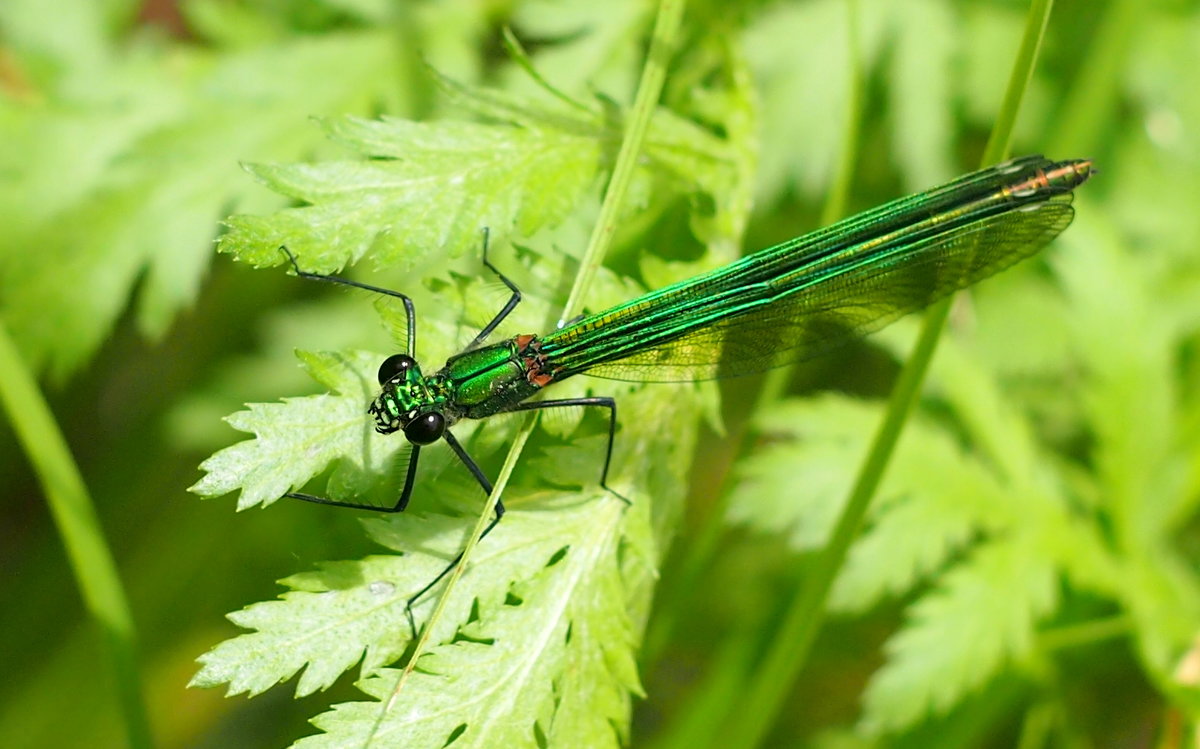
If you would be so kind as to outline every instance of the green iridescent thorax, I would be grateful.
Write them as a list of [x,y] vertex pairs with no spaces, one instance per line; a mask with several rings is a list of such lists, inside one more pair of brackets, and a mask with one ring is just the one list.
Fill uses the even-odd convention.
[[416,365],[387,382],[368,410],[376,419],[376,432],[389,434],[405,428],[412,421],[423,414],[434,412],[442,414],[448,426],[463,418],[482,418],[507,410],[530,396],[553,379],[553,374],[543,370],[544,359],[539,352],[541,343],[533,336],[525,335],[454,355],[436,374],[426,377]]
[[544,361],[539,352],[541,344],[535,336],[523,335],[502,342],[467,351],[450,358],[435,377],[444,379],[453,389],[453,406],[462,418],[483,418],[506,410],[529,397],[552,379],[542,368]]

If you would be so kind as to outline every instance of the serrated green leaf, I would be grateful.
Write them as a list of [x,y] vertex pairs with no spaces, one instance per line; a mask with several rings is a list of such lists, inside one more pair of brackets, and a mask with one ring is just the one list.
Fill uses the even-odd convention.
[[299,259],[304,271],[327,272],[353,264],[370,251],[377,264],[410,268],[442,253],[453,256],[478,247],[481,228],[491,228],[494,242],[514,231],[523,235],[560,220],[592,183],[601,154],[596,140],[559,131],[452,122],[422,123],[391,119],[375,121],[341,117],[326,126],[344,142],[354,142],[376,161],[254,166],[250,170],[273,189],[311,203],[263,217],[239,215],[229,219],[230,232],[221,239],[220,249],[259,267],[284,263],[278,247],[285,244]]
[[[480,606],[480,620],[460,628],[458,641],[440,645],[423,658],[393,707],[383,718],[373,739],[384,746],[401,740],[408,747],[441,747],[460,729],[454,744],[465,746],[533,746],[538,732],[556,746],[619,746],[631,691],[639,691],[630,656],[634,638],[626,610],[628,589],[622,578],[618,552],[624,506],[610,496],[594,495],[591,504],[543,518],[554,528],[542,538],[566,550],[566,554],[539,570],[511,586],[508,598]],[[297,742],[299,747],[362,746],[394,689],[399,671],[388,669],[366,679],[360,686],[379,702],[343,704],[313,721],[327,733]],[[487,561],[489,575],[494,558]]]
[[[1144,513],[1162,509],[1160,481],[1169,480],[1162,463],[1169,456],[1175,397],[1171,382],[1170,326],[1153,316],[1142,271],[1112,240],[1112,233],[1099,231],[1104,219],[1096,216],[1076,229],[1055,256],[1055,266],[1065,284],[1071,304],[1072,343],[1090,373],[1080,397],[1099,439],[1096,455],[1099,470],[1110,485],[1112,509],[1125,518],[1129,512]],[[1140,520],[1154,523],[1141,530],[1155,532],[1162,527],[1146,513]]]
[[915,423],[910,425],[884,488],[888,496],[903,497],[894,503],[883,502],[871,526],[853,546],[849,559],[838,576],[830,597],[830,608],[859,612],[879,602],[884,596],[901,594],[936,570],[957,551],[965,547],[979,533],[1004,527],[1013,521],[1013,510],[1006,489],[985,465],[966,456],[945,436]]
[[[510,491],[507,516],[480,545],[431,637],[438,645],[420,666],[385,725],[403,729],[415,746],[423,736],[438,747],[461,722],[472,726],[468,739],[486,746],[518,734],[528,738],[534,729],[573,745],[617,745],[626,732],[630,691],[639,691],[632,649],[646,615],[660,535],[674,514],[682,497],[681,467],[691,454],[696,423],[665,435],[654,425],[675,422],[695,410],[695,387],[679,386],[680,397],[661,399],[637,390],[621,400],[642,417],[619,430],[610,482],[635,498],[632,507],[595,488],[579,493],[536,492],[528,501]],[[210,686],[227,683],[233,691],[259,692],[304,670],[297,689],[302,693],[323,688],[362,657],[364,675],[396,658],[407,642],[404,602],[445,567],[466,537],[467,524],[460,520],[406,516],[370,521],[370,535],[402,556],[343,563],[284,581],[295,590],[281,601],[258,604],[233,617],[236,624],[256,629],[220,645],[206,656],[195,683]],[[297,481],[319,469],[328,456],[319,451],[299,459],[271,437],[242,444],[259,457],[236,464],[222,452],[212,458],[229,461],[230,486],[238,486],[238,471],[249,471],[242,493],[258,490],[293,461],[310,467]],[[307,740],[320,746],[359,741],[378,713],[378,703],[340,707],[320,724],[334,735]],[[345,391],[372,362],[366,358],[343,371],[337,360],[325,355],[309,365],[321,379]],[[532,710],[526,723],[513,722],[510,688]],[[592,461],[567,460],[589,470],[580,483],[595,481],[599,456],[582,447]],[[394,677],[386,676],[367,680],[368,694],[391,689]],[[418,623],[427,616],[435,598],[431,593],[414,607]],[[263,476],[255,460],[279,462]],[[306,418],[325,420],[314,403]],[[430,710],[436,703],[457,706],[451,711]],[[657,506],[652,514],[650,501],[640,488],[655,496]],[[469,487],[473,503],[479,500],[478,487]],[[481,670],[482,662],[497,663],[495,670]]]
[[[189,685],[209,688],[227,683],[229,694],[247,693],[254,696],[304,670],[295,690],[300,697],[328,687],[345,671],[361,661],[365,672],[400,657],[409,639],[405,614],[406,599],[421,588],[421,580],[410,580],[413,574],[436,575],[430,564],[416,563],[407,557],[387,556],[323,565],[320,571],[296,576],[284,582],[298,590],[283,594],[280,600],[254,604],[228,617],[236,626],[256,631],[225,641],[198,659],[203,664]],[[406,587],[397,588],[397,579],[409,582]]]
[[[868,530],[854,546],[830,596],[832,609],[858,612],[879,602],[884,596],[903,593],[934,570],[978,533],[1012,523],[1014,507],[1007,490],[987,466],[967,457],[949,437],[918,418],[909,426],[899,444],[893,464],[879,492],[880,499]],[[849,483],[879,417],[879,406],[837,395],[801,401],[783,401],[758,420],[758,427],[778,439],[747,458],[739,471],[740,481],[730,500],[730,519],[769,532],[787,531],[793,548],[805,551],[823,546],[849,489]]]
[[[467,525],[461,520],[443,516],[406,515],[403,519],[371,520],[373,538],[404,553],[322,565],[318,571],[296,575],[281,582],[292,589],[277,601],[255,604],[229,617],[237,626],[256,631],[225,641],[200,659],[203,666],[192,681],[197,686],[228,685],[230,693],[259,693],[305,669],[297,685],[298,696],[327,688],[344,672],[360,662],[364,677],[401,656],[411,637],[406,613],[407,601],[442,571],[464,541]],[[615,501],[610,495],[594,493],[543,499],[541,505],[558,508],[552,513],[515,510],[480,549],[436,635],[449,641],[475,605],[488,610],[505,602],[506,581],[534,576],[566,545],[574,544],[604,510],[590,503]],[[418,622],[428,614],[434,598],[426,595],[413,609]]]
[[257,439],[245,441],[219,451],[200,465],[207,474],[188,490],[205,497],[215,497],[240,489],[238,509],[271,504],[287,492],[299,488],[336,461],[343,475],[337,479],[341,484],[360,486],[372,476],[381,476],[388,468],[390,455],[404,443],[376,434],[365,406],[377,392],[375,372],[382,356],[361,352],[350,355],[305,353],[300,356],[315,379],[328,385],[337,393],[288,399],[276,404],[250,404],[249,409],[229,416],[228,421],[237,430],[255,434]]
[[864,695],[863,727],[874,733],[907,729],[929,714],[942,714],[995,675],[1002,667],[1026,654],[1032,645],[1037,621],[1055,606],[1057,595],[1055,573],[1036,551],[1019,538],[998,539],[976,549],[969,560],[946,576],[938,587],[913,605],[904,628],[887,643],[888,663],[874,675]]
[[[897,638],[868,695],[867,726],[885,733],[902,731],[933,714],[942,714],[999,673],[1013,656],[1026,652],[1038,621],[1056,605],[1055,585],[1059,573],[1102,595],[1111,595],[1120,573],[1102,538],[1090,531],[1088,518],[1072,513],[1051,476],[1058,466],[1038,464],[1038,454],[1016,405],[1005,401],[994,382],[951,339],[944,342],[930,376],[935,388],[943,389],[967,434],[988,448],[972,455],[938,425],[914,417],[899,443],[867,530],[854,546],[834,585],[830,608],[860,612],[887,595],[902,594],[929,577],[937,588],[909,610],[913,621]],[[734,494],[730,515],[762,529],[789,530],[798,549],[821,545],[832,521],[826,504],[838,506],[849,491],[848,482],[879,419],[874,406],[841,397],[827,396],[806,401],[785,401],[758,420],[760,429],[775,439],[745,463],[747,482]],[[976,548],[967,562],[951,561],[981,536],[994,540]],[[827,477],[809,486],[799,502],[794,487],[810,474]],[[996,603],[975,607],[980,591],[995,591]],[[1029,586],[1023,600],[999,583]],[[909,337],[902,334],[882,336],[892,343]],[[976,640],[982,661],[971,663]],[[959,637],[946,632],[957,628],[968,634]]]
[[1055,268],[1064,282],[1071,304],[1070,339],[1089,372],[1077,396],[1098,441],[1092,452],[1097,476],[1103,488],[1102,505],[1109,515],[1125,562],[1115,588],[1136,620],[1137,644],[1147,670],[1165,684],[1171,682],[1177,654],[1190,644],[1200,617],[1200,582],[1190,564],[1181,561],[1171,543],[1167,543],[1196,501],[1187,488],[1189,456],[1178,452],[1180,395],[1172,384],[1177,332],[1150,298],[1148,269],[1115,241],[1117,233],[1103,216],[1093,216],[1072,236],[1055,259]]
[[[99,80],[81,92],[65,85],[49,106],[20,111],[23,156],[19,167],[36,177],[0,181],[0,215],[13,215],[17,229],[0,238],[0,256],[9,256],[0,285],[0,310],[28,358],[61,380],[97,349],[141,279],[137,323],[147,335],[161,336],[179,308],[193,301],[210,256],[215,223],[224,208],[248,203],[252,185],[237,179],[236,157],[291,158],[311,150],[321,137],[304,119],[319,111],[364,110],[386,81],[390,47],[379,33],[361,33],[288,43],[221,57],[196,51],[180,52],[175,66],[155,66],[144,48],[105,64]],[[337,64],[356,85],[350,86],[314,74]],[[323,80],[322,84],[295,85],[310,78]]]
[[[749,525],[767,532],[788,531],[793,548],[804,550],[815,548],[823,542],[845,498],[848,479],[877,412],[875,406],[843,398],[827,397],[809,401],[787,400],[760,414],[758,425],[770,441],[743,460],[738,470],[738,480],[729,502],[730,522]],[[798,450],[794,441],[799,441],[804,446]]]
[[[350,117],[328,119],[323,126],[331,138],[373,160],[293,165],[252,165],[247,167],[264,185],[309,204],[265,217],[242,215],[229,219],[230,232],[222,238],[220,249],[261,267],[283,262],[278,247],[285,244],[299,257],[306,272],[328,272],[352,264],[370,252],[378,264],[409,268],[431,260],[438,252],[452,257],[477,246],[480,229],[489,227],[496,242],[513,233],[525,236],[558,223],[574,208],[604,165],[620,131],[606,122],[601,114],[549,108],[537,100],[505,92],[470,87],[433,73],[450,95],[476,113],[505,124],[492,124],[446,121],[423,123],[390,118],[367,120]],[[647,152],[661,172],[670,173],[684,191],[700,189],[717,195],[730,179],[731,158],[719,140],[663,110],[653,121]],[[654,176],[639,169],[639,185]]]

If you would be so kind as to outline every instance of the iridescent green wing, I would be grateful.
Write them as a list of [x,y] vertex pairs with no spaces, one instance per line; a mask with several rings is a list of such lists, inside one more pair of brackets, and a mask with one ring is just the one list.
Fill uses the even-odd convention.
[[747,374],[807,359],[876,330],[905,315],[994,274],[1039,251],[1069,225],[1073,217],[1070,192],[964,224],[950,230],[911,240],[901,237],[889,243],[851,247],[783,272],[774,278],[706,295],[699,287],[685,299],[677,300],[667,315],[659,305],[633,331],[607,333],[603,325],[583,336],[587,343],[555,363],[568,367],[568,371],[610,379],[659,382],[686,381]]

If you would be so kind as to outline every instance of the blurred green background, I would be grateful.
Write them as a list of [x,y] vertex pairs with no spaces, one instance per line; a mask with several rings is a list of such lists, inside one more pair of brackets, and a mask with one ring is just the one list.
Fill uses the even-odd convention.
[[[374,554],[355,516],[291,502],[235,515],[233,497],[204,501],[187,493],[201,459],[241,438],[220,420],[246,403],[321,391],[297,367],[291,350],[356,346],[378,327],[368,304],[270,270],[254,270],[213,252],[222,219],[233,213],[268,213],[287,204],[244,173],[238,163],[346,158],[309,118],[345,114],[433,119],[450,114],[423,64],[459,80],[519,91],[533,88],[499,45],[504,25],[526,43],[536,66],[557,86],[584,98],[598,92],[625,106],[631,101],[654,6],[643,2],[403,2],[399,0],[199,0],[180,2],[3,0],[0,17],[0,318],[41,383],[87,483],[132,603],[151,725],[160,747],[278,747],[313,731],[304,721],[332,703],[359,698],[348,675],[329,693],[294,700],[287,684],[252,700],[186,687],[199,655],[236,632],[223,615],[280,592],[274,581],[323,561]],[[939,707],[875,732],[862,723],[864,688],[894,650],[885,646],[932,578],[827,625],[768,742],[770,746],[1185,746],[1198,712],[1186,661],[1190,637],[1200,633],[1199,535],[1195,515],[1200,468],[1200,210],[1200,2],[1059,0],[1016,127],[1013,152],[1096,158],[1101,174],[1081,191],[1075,227],[1015,280],[996,281],[965,314],[966,348],[1005,394],[993,418],[1022,418],[1036,434],[1038,472],[1047,473],[1111,557],[1109,581],[1051,578],[1058,604],[1038,613],[1070,634],[1033,657],[979,667],[987,677]],[[801,576],[807,514],[780,519],[737,498],[778,478],[771,450],[797,436],[778,424],[747,423],[758,379],[723,384],[722,409],[731,437],[704,428],[686,513],[659,584],[668,608],[651,619],[652,657],[640,666],[648,696],[634,710],[634,745],[703,745],[705,723],[738,687],[729,662],[750,663]],[[863,208],[974,169],[994,121],[1028,9],[1015,0],[857,2],[858,50],[864,86],[849,206]],[[39,484],[7,420],[0,428],[5,519],[1,524],[0,734],[11,747],[120,747],[125,741],[107,656],[85,611]],[[844,1],[689,4],[683,37],[693,50],[720,43],[744,55],[756,95],[754,204],[742,247],[751,251],[816,227],[844,144],[851,67]],[[787,392],[885,397],[908,327],[875,345],[856,346],[798,370]],[[866,435],[825,462],[812,451],[776,457],[831,494],[843,494]],[[927,413],[970,449],[973,427],[953,398],[954,371],[935,368]],[[668,80],[665,105],[718,106],[693,99],[686,64]],[[966,522],[946,565],[991,531]],[[710,532],[717,538],[712,557],[686,562],[687,550]],[[797,418],[819,417],[821,400],[796,399]],[[704,583],[683,586],[677,574],[694,562]],[[1095,621],[1109,628],[1098,632],[1065,628]],[[831,479],[819,474],[825,465],[848,471]]]

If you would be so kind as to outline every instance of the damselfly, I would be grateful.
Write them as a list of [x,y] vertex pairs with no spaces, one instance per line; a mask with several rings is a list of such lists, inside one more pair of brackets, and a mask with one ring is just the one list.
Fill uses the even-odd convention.
[[[407,351],[384,359],[377,374],[381,390],[368,409],[380,434],[402,432],[412,447],[396,504],[384,507],[293,492],[285,496],[328,505],[395,512],[404,510],[411,495],[421,448],[443,439],[488,494],[493,485],[450,430],[457,422],[509,412],[584,406],[608,409],[608,440],[599,482],[606,490],[618,414],[611,396],[529,401],[545,387],[577,374],[620,380],[663,382],[743,375],[806,359],[887,324],[1033,255],[1073,221],[1072,191],[1094,173],[1091,160],[1054,161],[1031,155],[966,175],[947,184],[894,201],[607,310],[588,315],[545,335],[522,334],[491,345],[486,339],[522,300],[518,288],[487,260],[485,237],[483,263],[510,289],[510,299],[462,352],[452,357],[436,372],[427,376],[410,354],[415,350],[415,306],[405,294],[338,277],[303,272],[292,255],[287,253],[298,276],[365,289],[399,299],[407,312]],[[499,502],[489,531],[504,513]]]

